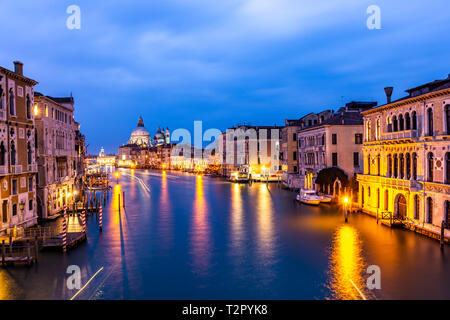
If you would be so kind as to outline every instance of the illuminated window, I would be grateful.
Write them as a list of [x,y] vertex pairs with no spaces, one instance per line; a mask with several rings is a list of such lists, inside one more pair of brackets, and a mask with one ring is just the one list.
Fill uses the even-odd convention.
[[48,107],[46,103],[45,106],[45,116],[48,117]]

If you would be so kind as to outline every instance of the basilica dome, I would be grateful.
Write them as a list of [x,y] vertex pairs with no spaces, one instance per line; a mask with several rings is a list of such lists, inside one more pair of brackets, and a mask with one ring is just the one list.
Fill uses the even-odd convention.
[[142,147],[151,146],[151,136],[149,131],[144,127],[144,123],[142,117],[140,117],[138,121],[137,127],[133,130],[130,138],[128,142],[130,144],[134,144],[138,145]]

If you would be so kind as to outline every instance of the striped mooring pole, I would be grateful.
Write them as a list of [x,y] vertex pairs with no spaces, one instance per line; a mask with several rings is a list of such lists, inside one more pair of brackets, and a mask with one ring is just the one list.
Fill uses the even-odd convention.
[[102,205],[100,205],[99,212],[99,229],[101,233],[102,231]]
[[65,206],[64,205],[63,223],[63,230],[62,241],[63,251],[64,253],[67,252],[67,207]]
[[82,214],[82,229],[85,234],[86,232],[86,211],[83,211]]

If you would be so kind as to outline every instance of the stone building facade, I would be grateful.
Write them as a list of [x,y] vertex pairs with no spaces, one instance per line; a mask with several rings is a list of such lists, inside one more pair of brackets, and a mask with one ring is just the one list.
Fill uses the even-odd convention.
[[[446,79],[434,81],[406,91],[408,96],[393,102],[389,101],[393,88],[386,88],[388,103],[377,108],[364,112],[364,173],[358,176],[360,185],[359,205],[363,211],[372,214],[389,213],[413,229],[420,229],[433,235],[438,235],[443,220],[449,229],[450,225],[450,76]],[[445,236],[450,236],[448,229]]]
[[65,205],[72,205],[76,197],[80,190],[77,186],[77,179],[79,172],[77,165],[79,165],[79,149],[77,153],[76,143],[77,131],[79,131],[79,124],[74,121],[74,99],[70,97],[57,98],[43,95],[35,91],[36,119],[35,117],[37,138],[37,160],[39,167],[37,187],[38,216],[42,219],[49,219],[57,216],[62,212]]
[[[356,173],[360,173],[363,165],[362,158],[363,128],[363,122],[361,111],[366,110],[376,105],[376,102],[350,102],[328,117],[319,119],[317,124],[298,130],[297,134],[298,142],[299,166],[299,184],[300,188],[309,189],[316,189],[316,179],[320,171],[324,169],[333,167],[341,169],[350,180]],[[323,192],[331,194],[338,194],[341,189],[341,181],[336,181],[336,183]]]
[[14,62],[15,67],[13,71],[0,67],[0,192],[0,232],[4,232],[13,227],[28,227],[37,223],[35,182],[37,169],[35,158],[35,132],[34,109],[34,87],[38,82],[23,76],[23,64],[19,62]]

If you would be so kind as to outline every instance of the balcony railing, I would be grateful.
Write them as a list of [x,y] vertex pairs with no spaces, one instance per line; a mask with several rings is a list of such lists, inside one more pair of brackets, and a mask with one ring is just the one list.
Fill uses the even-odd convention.
[[3,165],[1,166],[0,167],[0,174],[3,175],[8,174],[8,167],[7,165]]
[[381,140],[389,140],[408,139],[416,139],[420,136],[419,135],[417,130],[402,130],[404,131],[390,132],[385,132],[381,134]]
[[9,173],[14,174],[21,174],[22,172],[22,165],[11,165],[11,172]]
[[27,166],[28,172],[35,172],[39,171],[37,169],[37,164],[28,164]]

